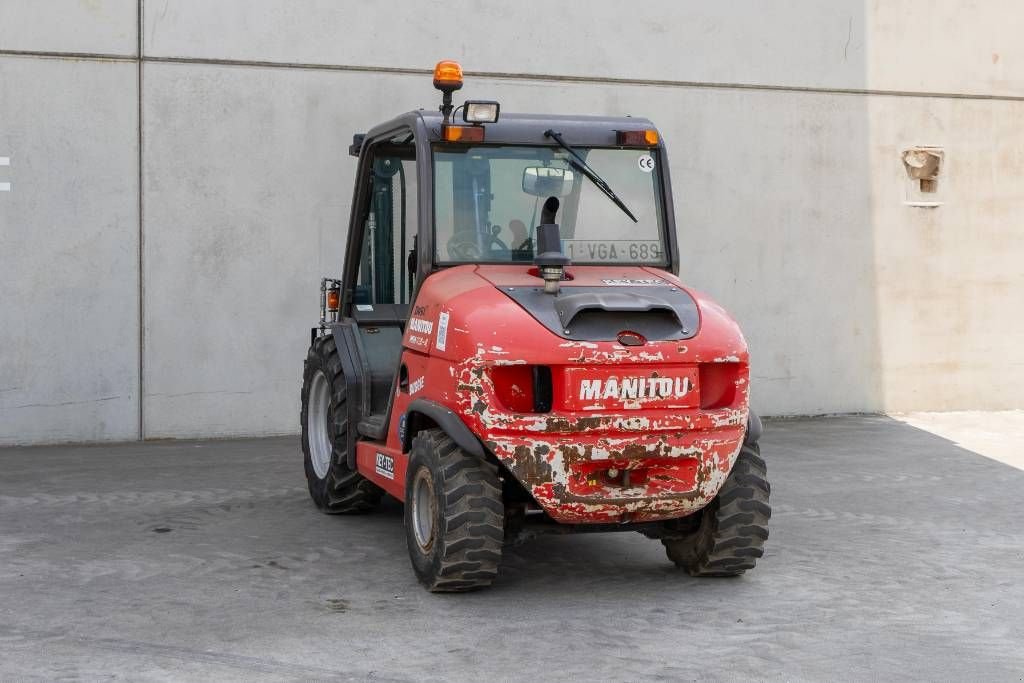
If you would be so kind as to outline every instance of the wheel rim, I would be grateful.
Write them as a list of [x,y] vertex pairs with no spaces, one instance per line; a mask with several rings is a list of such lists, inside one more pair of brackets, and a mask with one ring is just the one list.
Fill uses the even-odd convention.
[[329,427],[328,420],[330,405],[330,385],[323,371],[317,371],[313,377],[309,391],[308,426],[308,439],[311,461],[314,471],[319,478],[325,478],[330,467],[333,451],[333,444]]
[[434,538],[435,501],[433,483],[429,473],[424,467],[417,472],[413,485],[412,495],[410,500],[412,507],[412,523],[415,540],[423,552],[430,552]]

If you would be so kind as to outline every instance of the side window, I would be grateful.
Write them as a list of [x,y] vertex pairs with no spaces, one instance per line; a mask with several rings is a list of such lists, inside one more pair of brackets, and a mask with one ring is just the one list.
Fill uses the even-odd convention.
[[414,147],[410,139],[406,145],[394,140],[379,146],[381,153],[374,155],[370,177],[370,204],[363,226],[364,232],[359,270],[356,282],[354,304],[409,304],[414,287],[415,268],[410,268],[410,255],[414,253],[417,230],[417,189]]

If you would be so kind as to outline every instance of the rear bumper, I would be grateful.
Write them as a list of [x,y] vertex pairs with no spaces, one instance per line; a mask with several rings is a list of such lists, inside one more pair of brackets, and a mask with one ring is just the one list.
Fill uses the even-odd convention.
[[616,523],[657,521],[686,516],[703,508],[714,498],[725,481],[739,453],[745,434],[748,413],[746,407],[714,410],[654,411],[638,416],[567,413],[538,416],[508,416],[495,420],[492,414],[484,442],[526,488],[550,517],[561,523]]

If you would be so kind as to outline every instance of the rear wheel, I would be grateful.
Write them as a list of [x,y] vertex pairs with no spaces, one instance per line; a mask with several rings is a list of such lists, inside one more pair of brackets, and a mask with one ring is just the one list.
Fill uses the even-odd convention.
[[405,525],[409,554],[415,573],[422,584],[431,592],[461,592],[489,586],[497,575],[504,535],[504,509],[497,467],[464,452],[440,429],[420,431],[414,438],[406,479]]
[[772,512],[769,503],[770,489],[764,460],[760,457],[758,445],[745,443],[731,473],[717,496],[703,511],[698,529],[686,536],[661,538],[668,556],[678,567],[686,569],[693,576],[735,576],[755,567],[757,557],[763,556],[763,545],[768,536],[768,522]]
[[382,490],[357,472],[348,467],[347,460],[349,427],[344,379],[335,340],[330,335],[316,339],[310,349],[305,363],[304,378],[301,396],[301,423],[305,473],[310,494],[319,509],[328,514],[365,512],[373,508],[381,498]]

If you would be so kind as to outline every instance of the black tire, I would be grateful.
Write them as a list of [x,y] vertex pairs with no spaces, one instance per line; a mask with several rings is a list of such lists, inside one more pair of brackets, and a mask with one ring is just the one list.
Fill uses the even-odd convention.
[[[356,471],[351,470],[347,463],[348,441],[348,419],[345,382],[334,337],[328,335],[317,339],[310,348],[305,362],[301,402],[301,435],[305,473],[310,495],[319,509],[327,514],[360,513],[373,509],[380,501],[383,491]],[[318,473],[313,460],[311,439],[319,438],[315,435],[316,425],[311,426],[311,389],[317,381],[317,373],[322,373],[327,383],[329,398],[324,426],[328,443],[329,463],[325,471]]]
[[422,430],[414,437],[406,480],[405,525],[409,555],[418,580],[431,592],[463,592],[489,586],[497,575],[504,538],[504,508],[497,467],[462,451],[449,436],[439,429]]
[[767,477],[765,461],[760,457],[758,445],[745,443],[729,476],[716,498],[702,511],[700,525],[697,531],[682,537],[668,537],[662,538],[669,559],[693,576],[706,577],[738,576],[755,567],[757,558],[763,556],[763,545],[769,534],[768,523],[771,515],[770,500],[770,486]]

